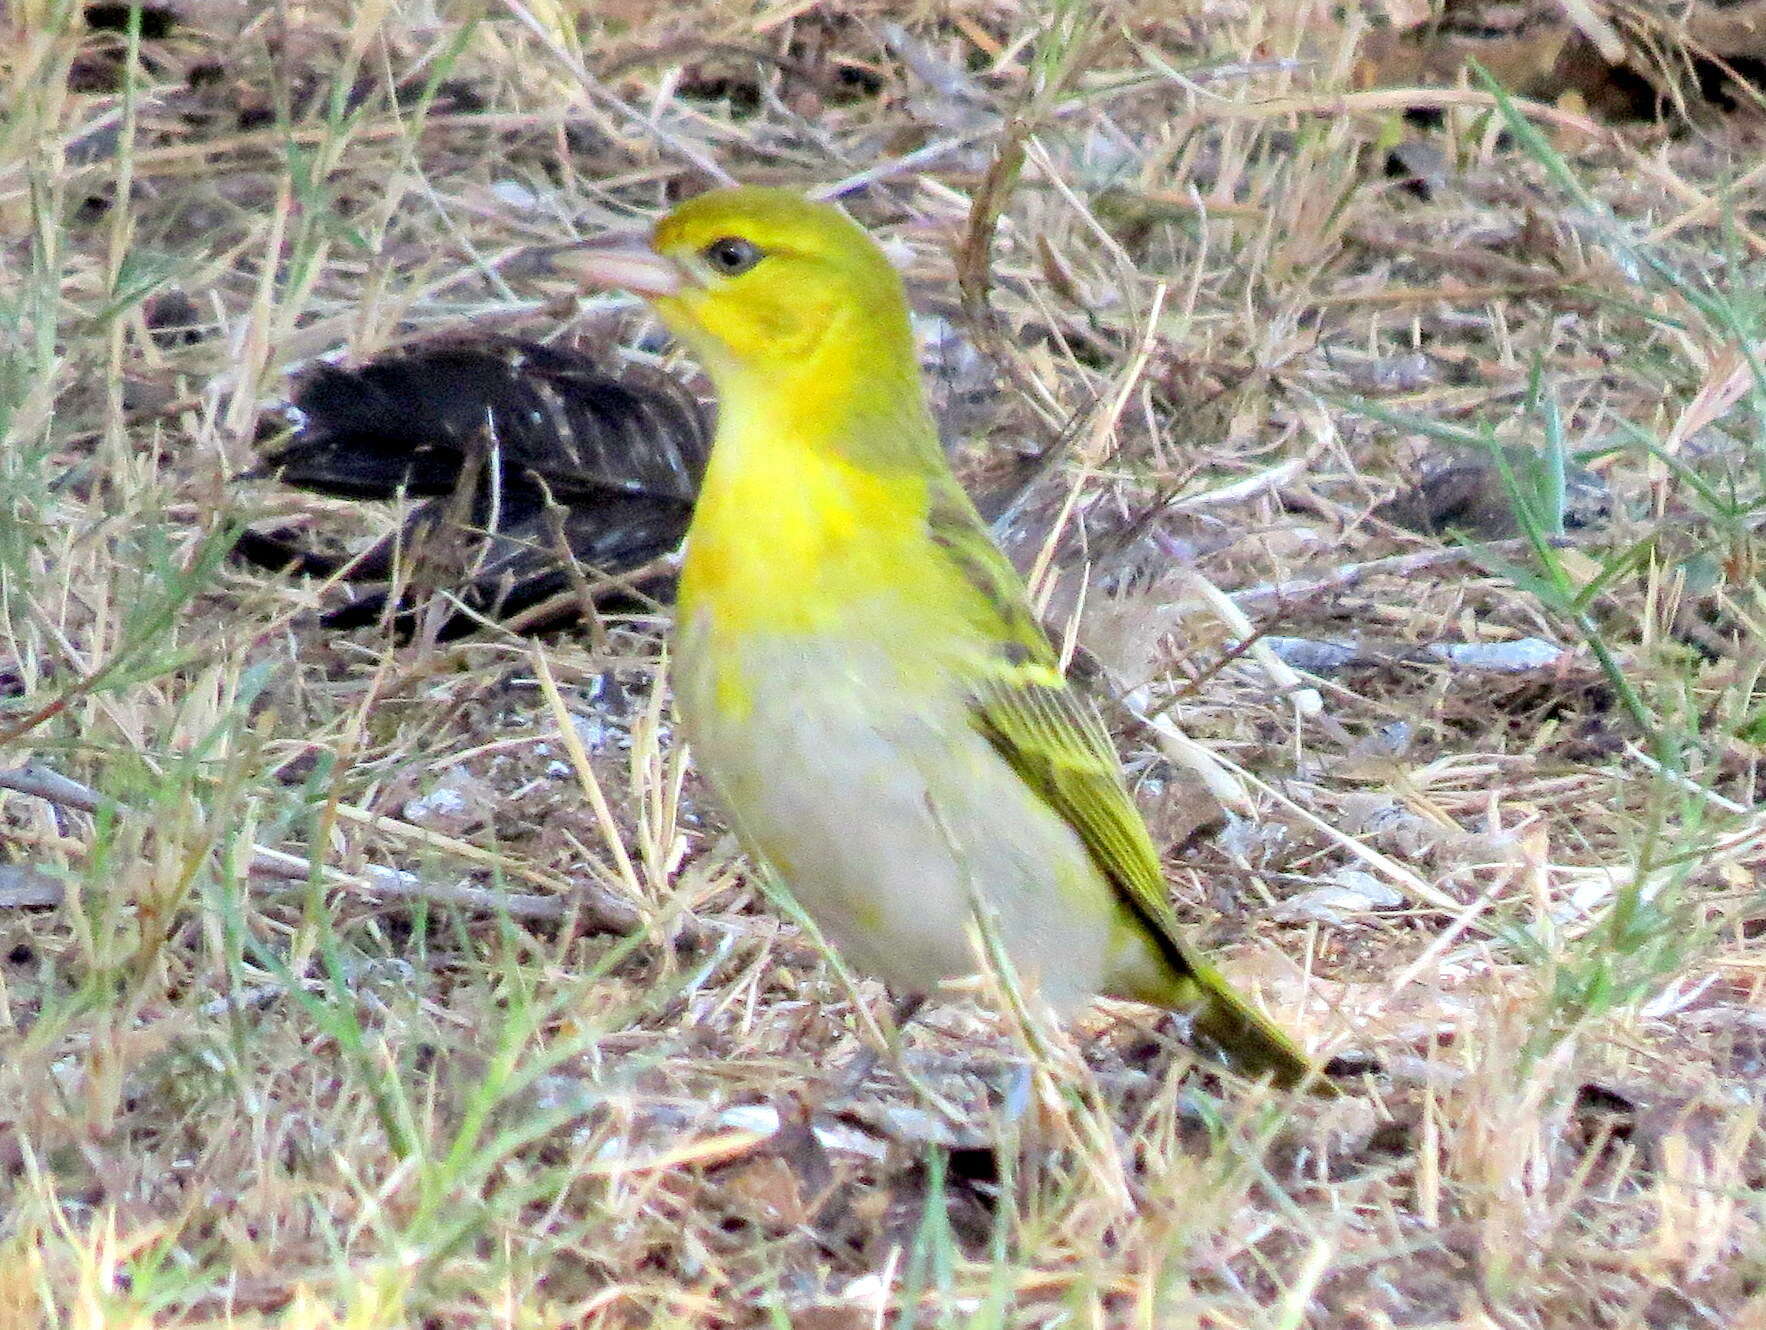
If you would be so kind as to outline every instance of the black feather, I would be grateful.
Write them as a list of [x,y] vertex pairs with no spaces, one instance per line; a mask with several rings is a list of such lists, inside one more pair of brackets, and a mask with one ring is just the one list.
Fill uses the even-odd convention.
[[[709,413],[679,382],[666,376],[611,375],[581,353],[516,341],[500,341],[391,355],[353,370],[326,366],[307,375],[294,392],[295,435],[267,456],[260,471],[308,491],[355,499],[425,498],[399,532],[355,560],[330,559],[328,575],[341,571],[351,583],[391,581],[400,557],[422,547],[456,571],[455,595],[482,615],[505,618],[554,597],[573,583],[558,553],[558,529],[576,562],[599,574],[624,574],[673,549],[685,533],[710,447]],[[317,573],[329,560],[277,538],[242,541],[238,554],[260,565]],[[331,627],[367,623],[387,612],[389,590],[370,590],[326,616]],[[460,615],[443,630],[448,637],[472,629],[471,616]],[[665,579],[652,579],[644,591],[664,590]]]
[[484,438],[507,486],[537,476],[558,500],[637,492],[688,503],[696,496],[710,439],[705,410],[678,382],[661,374],[646,382],[612,377],[581,353],[521,342],[502,342],[478,347],[449,347],[383,358],[351,371],[325,365],[309,374],[293,394],[299,427],[293,440],[264,459],[266,468],[296,487],[352,499],[453,494],[469,457]]

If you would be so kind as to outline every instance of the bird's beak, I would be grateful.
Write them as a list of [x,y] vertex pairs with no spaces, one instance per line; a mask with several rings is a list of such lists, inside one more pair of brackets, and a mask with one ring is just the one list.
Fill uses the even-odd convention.
[[578,245],[562,246],[537,254],[538,265],[545,273],[566,278],[585,289],[624,289],[651,299],[679,295],[685,286],[685,276],[676,261],[658,253],[641,237],[622,236]]

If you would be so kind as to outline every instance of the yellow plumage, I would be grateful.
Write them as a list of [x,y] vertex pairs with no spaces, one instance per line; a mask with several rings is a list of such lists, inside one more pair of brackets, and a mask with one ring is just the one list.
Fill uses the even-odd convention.
[[1152,1003],[1188,1015],[1196,1044],[1239,1070],[1294,1085],[1312,1072],[1305,1057],[1182,941],[1170,910],[1157,853],[1125,788],[1107,734],[1091,708],[1068,688],[1017,578],[949,470],[925,406],[901,282],[875,243],[842,212],[784,191],[744,188],[701,195],[663,219],[644,250],[587,249],[568,265],[589,280],[640,290],[712,374],[720,405],[716,440],[689,536],[680,589],[676,692],[692,750],[742,836],[853,963],[909,993],[976,969],[969,928],[977,909],[988,915],[1017,972],[1064,1012],[1099,994]]

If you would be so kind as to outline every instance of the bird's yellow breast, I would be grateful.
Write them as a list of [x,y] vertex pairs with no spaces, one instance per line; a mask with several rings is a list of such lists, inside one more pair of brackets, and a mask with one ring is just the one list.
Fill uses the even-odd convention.
[[927,490],[923,476],[866,469],[834,449],[809,446],[778,430],[747,429],[725,419],[689,533],[678,599],[681,620],[696,625],[691,640],[715,662],[717,705],[735,714],[746,713],[748,687],[734,645],[752,640],[804,636],[826,638],[908,631],[939,614],[941,578],[949,576],[936,559],[926,531]]

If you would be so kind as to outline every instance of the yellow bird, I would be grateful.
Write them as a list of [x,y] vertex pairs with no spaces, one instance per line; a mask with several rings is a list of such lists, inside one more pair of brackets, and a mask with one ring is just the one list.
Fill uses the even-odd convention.
[[1068,686],[1017,577],[949,468],[925,401],[902,281],[873,239],[841,211],[785,190],[745,187],[703,193],[666,216],[643,246],[597,244],[554,256],[554,264],[588,284],[640,292],[710,373],[719,407],[715,438],[687,542],[679,590],[675,691],[690,747],[748,849],[771,868],[849,962],[911,997],[978,968],[974,922],[986,919],[1019,977],[1064,1014],[1098,994],[1165,1007],[1187,1018],[1192,1042],[1237,1071],[1294,1086],[1314,1074],[1308,1059],[1182,939],[1169,905],[1158,854],[1126,789],[1110,739],[1094,710]]

